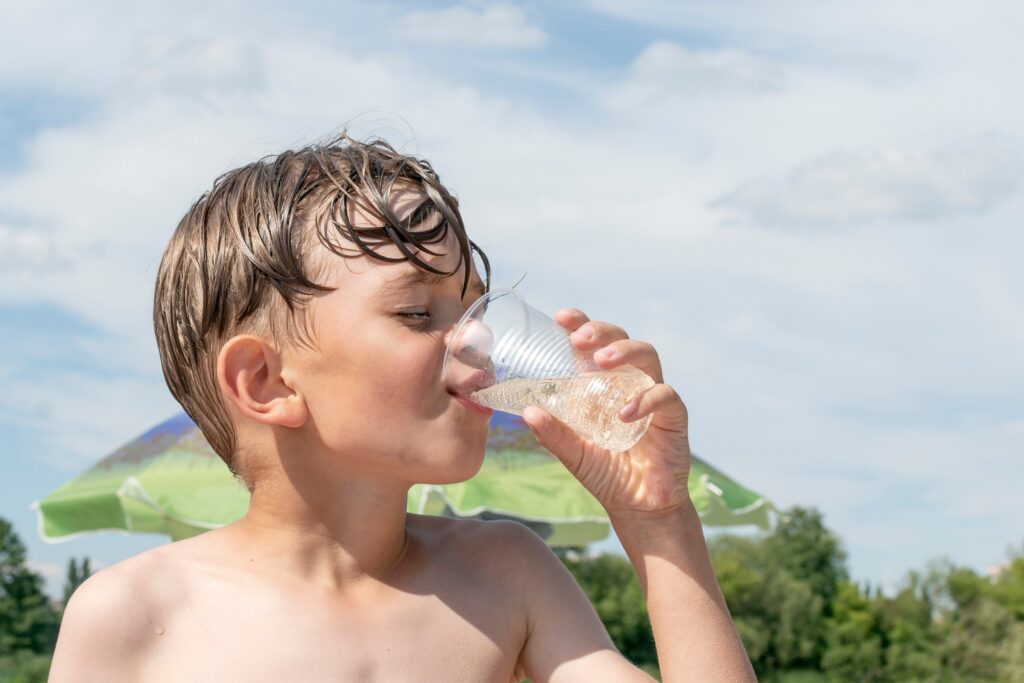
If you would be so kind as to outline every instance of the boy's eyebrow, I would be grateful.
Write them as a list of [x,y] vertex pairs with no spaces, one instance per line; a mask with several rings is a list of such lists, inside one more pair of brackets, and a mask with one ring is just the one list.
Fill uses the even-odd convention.
[[[452,276],[440,275],[417,269],[405,273],[388,281],[382,288],[381,292],[386,295],[399,292],[417,285],[425,284],[431,286],[439,285]],[[486,293],[484,284],[480,279],[472,278],[467,288],[467,291],[476,293],[482,296]]]

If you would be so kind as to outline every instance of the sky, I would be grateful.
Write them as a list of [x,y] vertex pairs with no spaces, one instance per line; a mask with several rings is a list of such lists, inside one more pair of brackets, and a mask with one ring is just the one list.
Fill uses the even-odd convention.
[[572,305],[656,345],[669,382],[689,406],[693,451],[780,506],[816,506],[844,543],[853,579],[893,589],[907,572],[942,557],[983,572],[1024,541],[1024,391],[1024,191],[1024,7],[1017,1],[966,2],[565,0],[557,3],[311,2],[75,2],[57,0],[0,5],[0,442],[0,516],[11,520],[56,595],[69,557],[87,555],[103,567],[165,541],[162,537],[101,533],[51,545],[40,540],[30,505],[125,442],[180,410],[163,384],[151,324],[152,291],[159,257],[178,219],[219,174],[266,155],[328,137],[347,124],[356,135],[384,135],[405,151],[430,159],[459,199],[471,236],[491,256],[494,286],[514,285],[541,311]]

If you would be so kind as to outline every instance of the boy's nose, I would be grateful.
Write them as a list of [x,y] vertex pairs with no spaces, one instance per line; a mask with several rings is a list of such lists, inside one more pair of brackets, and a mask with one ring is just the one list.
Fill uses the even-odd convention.
[[479,321],[471,319],[460,329],[451,330],[448,341],[448,352],[454,360],[474,368],[484,368],[490,359],[490,355],[493,349],[494,339],[490,328]]
[[494,339],[491,330],[481,322],[470,319],[461,329],[453,329],[446,339],[448,358],[445,381],[446,386],[459,395],[466,396],[494,383],[494,369],[491,359],[491,355]]

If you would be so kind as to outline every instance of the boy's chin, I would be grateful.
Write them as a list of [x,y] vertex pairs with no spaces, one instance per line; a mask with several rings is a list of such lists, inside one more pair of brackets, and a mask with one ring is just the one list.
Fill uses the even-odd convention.
[[436,485],[441,485],[459,483],[469,480],[480,471],[484,457],[483,451],[478,455],[469,455],[463,452],[456,458],[444,463],[438,463],[437,467],[432,467],[427,471],[422,472],[422,476],[417,478],[417,483]]

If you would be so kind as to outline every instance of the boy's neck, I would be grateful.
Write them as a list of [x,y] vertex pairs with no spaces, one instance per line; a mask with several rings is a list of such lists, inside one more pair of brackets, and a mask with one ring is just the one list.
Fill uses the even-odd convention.
[[361,585],[387,582],[390,575],[402,565],[409,541],[406,531],[406,511],[408,487],[389,482],[347,478],[343,483],[326,486],[321,482],[303,486],[281,474],[277,477],[264,477],[255,487],[246,516],[234,526],[241,539],[268,570],[347,593]]

